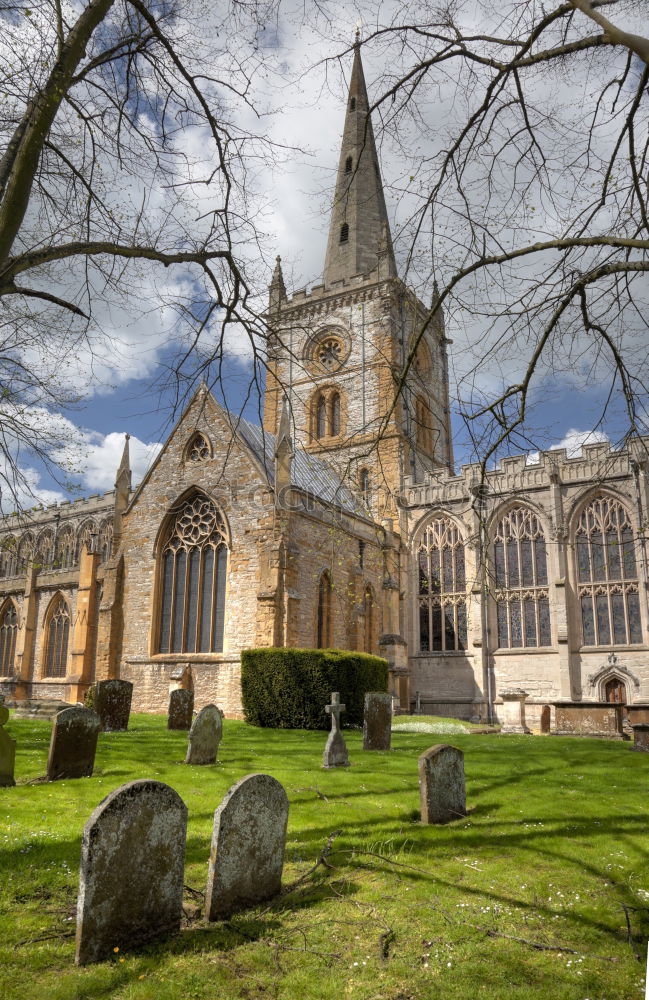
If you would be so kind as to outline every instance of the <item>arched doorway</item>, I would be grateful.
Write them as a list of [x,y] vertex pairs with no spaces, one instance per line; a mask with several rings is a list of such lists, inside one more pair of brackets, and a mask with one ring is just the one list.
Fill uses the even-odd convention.
[[618,676],[613,676],[606,681],[604,690],[605,696],[605,701],[615,704],[622,704],[622,716],[625,721],[627,717],[627,695],[625,683]]

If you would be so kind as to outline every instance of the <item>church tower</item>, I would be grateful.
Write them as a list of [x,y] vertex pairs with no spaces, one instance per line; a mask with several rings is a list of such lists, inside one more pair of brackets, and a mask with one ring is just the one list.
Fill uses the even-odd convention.
[[[364,494],[375,516],[389,516],[394,510],[392,495],[401,491],[406,475],[421,480],[427,471],[452,469],[446,342],[442,315],[426,325],[429,310],[398,277],[361,58],[361,45],[356,39],[322,282],[287,296],[279,257],[269,290],[268,322],[271,330],[263,429],[276,434],[284,400],[288,400],[296,443],[332,463],[349,486]],[[426,327],[415,352],[414,346],[422,328]]]

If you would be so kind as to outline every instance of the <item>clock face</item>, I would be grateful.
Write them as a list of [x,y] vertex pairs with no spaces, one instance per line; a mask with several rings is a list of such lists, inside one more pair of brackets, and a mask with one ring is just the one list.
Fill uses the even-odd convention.
[[335,371],[344,363],[344,347],[342,342],[338,337],[332,336],[327,336],[318,343],[315,353],[315,356],[324,369],[328,371]]

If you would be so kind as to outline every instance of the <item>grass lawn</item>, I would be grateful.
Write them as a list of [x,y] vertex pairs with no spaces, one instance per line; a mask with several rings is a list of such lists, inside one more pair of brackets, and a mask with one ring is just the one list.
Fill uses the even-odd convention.
[[[630,751],[629,744],[586,739],[460,734],[394,733],[392,753],[363,753],[360,732],[346,732],[353,768],[322,771],[323,733],[261,730],[226,720],[218,767],[184,767],[185,734],[167,732],[165,718],[135,715],[128,733],[101,735],[94,777],[48,784],[25,784],[45,771],[50,723],[11,719],[6,728],[18,741],[16,788],[0,790],[0,995],[6,1000],[68,1000],[72,998],[297,1000],[355,998],[362,1000],[419,1000],[425,998],[550,998],[554,1000],[642,1000],[643,994],[649,908],[649,756]],[[286,888],[307,874],[334,833],[328,867],[322,866],[269,907],[247,912],[227,922],[206,926],[196,909],[201,897],[187,893],[187,925],[179,937],[82,969],[74,968],[74,919],[82,827],[93,809],[112,789],[129,780],[148,777],[167,782],[178,791],[190,809],[185,883],[195,890],[204,890],[213,810],[233,782],[252,772],[269,772],[284,784],[291,802],[284,879]],[[469,816],[445,827],[422,827],[418,821],[417,756],[429,746],[444,740],[464,749]]]

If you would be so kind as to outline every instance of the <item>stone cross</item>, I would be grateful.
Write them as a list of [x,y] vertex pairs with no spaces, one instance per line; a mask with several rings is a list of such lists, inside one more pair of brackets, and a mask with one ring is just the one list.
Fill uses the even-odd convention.
[[325,706],[325,710],[331,717],[331,730],[325,748],[323,756],[323,767],[328,768],[349,766],[348,751],[340,728],[340,713],[346,710],[346,706],[340,703],[340,694],[334,691],[331,695],[331,705]]

